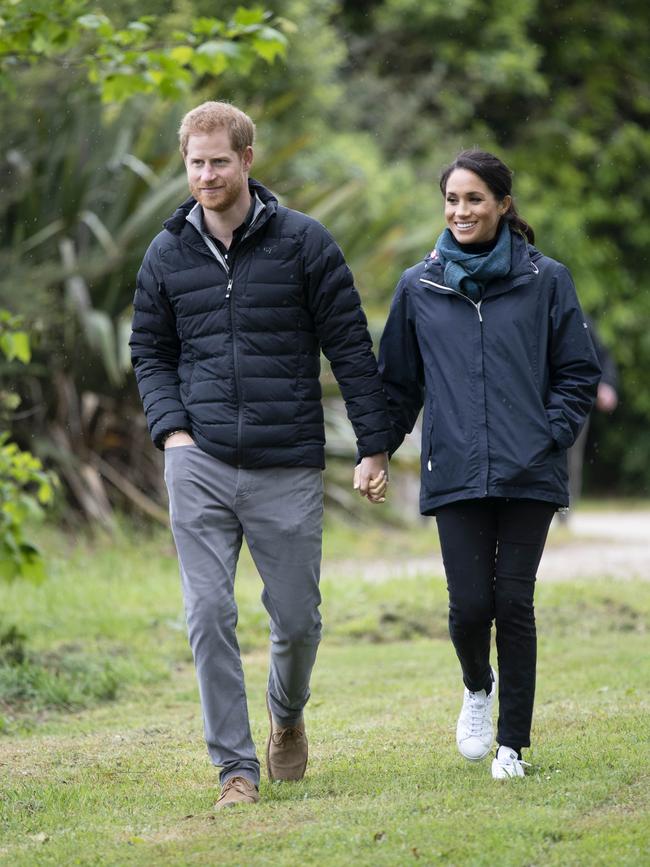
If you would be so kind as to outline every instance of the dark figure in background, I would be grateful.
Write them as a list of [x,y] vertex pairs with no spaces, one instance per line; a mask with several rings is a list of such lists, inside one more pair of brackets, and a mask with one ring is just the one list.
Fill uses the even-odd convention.
[[[602,374],[598,389],[595,405],[595,409],[601,412],[609,414],[613,413],[618,404],[618,376],[616,364],[611,354],[603,343],[592,319],[587,316],[586,318],[598,360],[602,369]],[[570,503],[573,508],[580,498],[582,491],[582,486],[584,459],[588,436],[590,417],[587,417],[584,425],[574,444],[568,451],[568,462]],[[560,513],[565,522],[568,517],[568,511]]]
[[189,637],[197,671],[207,745],[213,763],[221,768],[222,788],[217,808],[259,801],[260,768],[250,729],[244,680],[236,634],[235,571],[244,535],[264,584],[262,600],[270,616],[271,654],[267,699],[270,724],[265,757],[270,780],[298,780],[304,775],[308,753],[303,715],[321,632],[319,580],[323,502],[324,432],[319,377],[321,348],[328,358],[343,395],[364,464],[357,489],[375,503],[384,500],[390,420],[360,299],[341,251],[320,222],[283,206],[265,186],[251,178],[255,126],[246,114],[226,102],[207,102],[188,112],[178,133],[191,195],[168,220],[147,251],[138,275],[131,343],[133,364],[153,441],[164,453],[172,529],[179,558]]
[[533,601],[536,573],[554,511],[568,504],[567,449],[573,444],[595,400],[600,369],[570,274],[564,266],[536,250],[532,228],[518,214],[511,195],[512,172],[496,157],[483,151],[465,151],[441,175],[447,227],[430,256],[401,275],[380,346],[380,367],[394,428],[393,453],[411,430],[424,403],[421,463],[421,513],[436,516],[448,586],[450,634],[461,665],[465,690],[456,735],[460,753],[471,762],[486,758],[493,744],[492,711],[497,689],[496,675],[490,664],[491,626],[495,620],[499,681],[498,749],[490,769],[495,780],[524,776],[521,748],[529,746],[536,677],[536,630]]

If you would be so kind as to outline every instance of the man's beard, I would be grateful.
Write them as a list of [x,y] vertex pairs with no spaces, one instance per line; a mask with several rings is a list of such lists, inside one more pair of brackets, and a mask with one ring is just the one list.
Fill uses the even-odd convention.
[[211,195],[206,188],[202,188],[198,186],[190,186],[190,192],[194,197],[205,209],[217,212],[222,213],[230,209],[237,201],[241,194],[241,191],[244,185],[244,179],[238,181],[231,181],[217,188],[211,188],[215,190]]

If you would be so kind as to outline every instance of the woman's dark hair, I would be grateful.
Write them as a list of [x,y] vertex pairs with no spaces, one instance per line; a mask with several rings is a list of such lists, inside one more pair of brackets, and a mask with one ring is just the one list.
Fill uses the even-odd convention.
[[[475,149],[461,151],[450,165],[443,170],[440,180],[441,193],[445,196],[448,179],[455,169],[466,169],[477,175],[491,191],[499,202],[507,196],[512,196],[512,180],[513,172],[496,156],[488,152]],[[510,224],[511,229],[522,234],[530,243],[534,243],[534,232],[531,226],[519,215],[512,199],[509,209],[504,215],[504,219]]]

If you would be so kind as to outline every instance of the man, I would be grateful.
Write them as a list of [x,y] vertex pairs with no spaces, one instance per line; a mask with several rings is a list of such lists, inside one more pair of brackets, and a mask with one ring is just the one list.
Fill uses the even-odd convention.
[[271,654],[267,698],[270,727],[266,759],[270,780],[302,779],[308,759],[303,713],[321,630],[319,580],[321,549],[324,434],[319,376],[321,347],[339,383],[357,438],[360,460],[354,486],[372,501],[382,501],[386,482],[389,421],[361,302],[341,252],[325,229],[313,219],[282,206],[266,188],[248,176],[253,162],[254,124],[245,113],[223,102],[206,102],[184,116],[178,136],[192,196],[178,208],[149,247],[138,274],[131,344],[133,365],[154,445],[164,450],[172,529],[178,553],[189,637],[197,671],[208,751],[214,764],[221,767],[219,807],[259,801],[259,764],[251,737],[236,629],[237,613],[233,590],[236,562],[244,535],[264,584],[262,600],[270,616]]

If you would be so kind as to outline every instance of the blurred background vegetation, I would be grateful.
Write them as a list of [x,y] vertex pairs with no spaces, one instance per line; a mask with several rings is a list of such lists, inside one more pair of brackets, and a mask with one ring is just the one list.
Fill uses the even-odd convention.
[[[262,7],[240,2],[197,0],[113,0],[106,6],[86,0],[6,0],[0,3],[0,307],[21,318],[32,339],[29,363],[1,360],[2,388],[15,391],[22,400],[9,421],[13,438],[61,475],[70,506],[109,525],[115,508],[132,508],[164,521],[165,512],[158,453],[151,447],[129,364],[127,346],[135,275],[146,246],[187,191],[175,135],[180,118],[188,108],[210,97],[234,101],[253,117],[259,129],[254,173],[285,202],[322,220],[337,238],[355,274],[375,335],[379,335],[400,271],[428,253],[443,225],[437,175],[460,148],[475,145],[494,150],[513,167],[519,209],[534,227],[541,250],[570,266],[584,307],[593,317],[620,370],[620,405],[612,417],[594,417],[586,488],[596,494],[647,496],[650,489],[650,279],[647,268],[650,245],[650,56],[646,48],[650,13],[645,0],[594,5],[583,0],[269,0]],[[328,417],[331,454],[345,454],[350,438],[334,402]],[[349,459],[339,485],[334,461],[331,494],[346,508]]]

